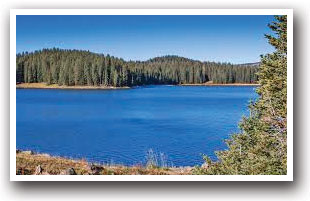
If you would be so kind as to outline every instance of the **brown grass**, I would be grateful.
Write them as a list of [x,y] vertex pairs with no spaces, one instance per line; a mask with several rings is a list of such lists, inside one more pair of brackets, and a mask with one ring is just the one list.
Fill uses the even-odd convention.
[[67,86],[63,85],[61,86],[57,84],[51,84],[49,85],[45,83],[19,83],[21,84],[16,84],[16,88],[21,88],[28,89],[26,88],[35,89],[101,89],[105,90],[120,89],[128,89],[131,87],[122,87],[104,86]]
[[[29,175],[35,174],[36,169],[39,165],[42,169],[41,175],[56,175],[65,174],[66,170],[73,168],[77,175],[92,175],[96,174],[103,175],[186,175],[191,174],[193,167],[167,167],[163,168],[159,167],[145,167],[140,165],[134,166],[129,166],[115,165],[111,166],[107,165],[90,164],[85,160],[74,160],[60,157],[56,157],[50,156],[46,154],[32,154],[30,153],[17,151],[16,156],[16,174]],[[95,167],[98,171],[94,172]]]

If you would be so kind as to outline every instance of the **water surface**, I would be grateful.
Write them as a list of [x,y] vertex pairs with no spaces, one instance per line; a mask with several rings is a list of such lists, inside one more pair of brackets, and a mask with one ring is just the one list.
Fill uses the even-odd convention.
[[247,107],[249,100],[257,97],[254,87],[214,86],[208,87],[200,86],[149,86],[147,87],[139,87],[128,90],[68,90],[46,89],[17,89],[17,126],[17,149],[30,150],[73,158],[84,158],[90,161],[104,163],[112,163],[128,165],[145,164],[147,150],[152,149],[158,153],[164,153],[170,165],[179,166],[197,165],[203,163],[201,153],[209,155],[213,160],[217,159],[213,151],[225,149],[227,145],[222,141],[233,133],[238,131],[238,123],[241,117],[248,114]]

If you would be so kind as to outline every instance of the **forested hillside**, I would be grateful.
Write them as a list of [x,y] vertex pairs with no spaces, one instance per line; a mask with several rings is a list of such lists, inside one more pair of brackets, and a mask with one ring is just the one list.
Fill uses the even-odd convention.
[[51,49],[45,49],[29,53],[17,54],[17,83],[31,83],[44,82],[50,84],[68,85],[69,86],[78,85],[113,86],[117,87],[122,86],[131,86],[153,84],[198,84],[210,81],[214,83],[255,83],[258,79],[256,74],[258,67],[251,65],[234,65],[227,63],[203,62],[198,61],[176,56],[170,56],[158,57],[145,61],[128,61],[108,55],[92,53],[88,51],[70,50],[65,50],[55,48]]

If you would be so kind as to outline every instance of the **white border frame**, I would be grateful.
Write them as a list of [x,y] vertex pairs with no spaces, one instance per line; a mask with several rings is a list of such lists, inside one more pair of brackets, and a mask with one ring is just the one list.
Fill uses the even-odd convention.
[[[293,10],[291,9],[11,9],[10,12],[10,180],[13,181],[293,181]],[[287,175],[74,175],[16,175],[16,15],[287,15],[287,56],[287,81],[288,85],[287,92],[287,128],[288,132],[287,141]]]

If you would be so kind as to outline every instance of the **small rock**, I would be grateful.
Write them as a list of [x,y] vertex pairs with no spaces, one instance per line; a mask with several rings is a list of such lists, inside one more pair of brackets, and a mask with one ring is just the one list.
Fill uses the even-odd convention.
[[63,174],[68,175],[77,175],[74,169],[72,168],[68,168],[70,169],[65,170],[65,172],[63,172]]
[[23,168],[18,168],[16,171],[16,175],[31,175],[32,174],[30,170]]
[[16,154],[21,153],[21,150],[17,149],[16,150]]
[[35,153],[32,151],[22,151],[23,154],[33,155]]
[[23,168],[18,168],[16,172],[16,175],[23,175],[24,173]]
[[201,168],[207,169],[209,167],[208,163],[203,163],[201,166]]
[[42,168],[39,164],[36,168],[35,173],[33,174],[38,175],[42,174],[43,169]]
[[104,169],[104,168],[100,166],[97,166],[92,164],[90,167],[91,173],[94,175],[99,175],[101,171],[102,172]]

